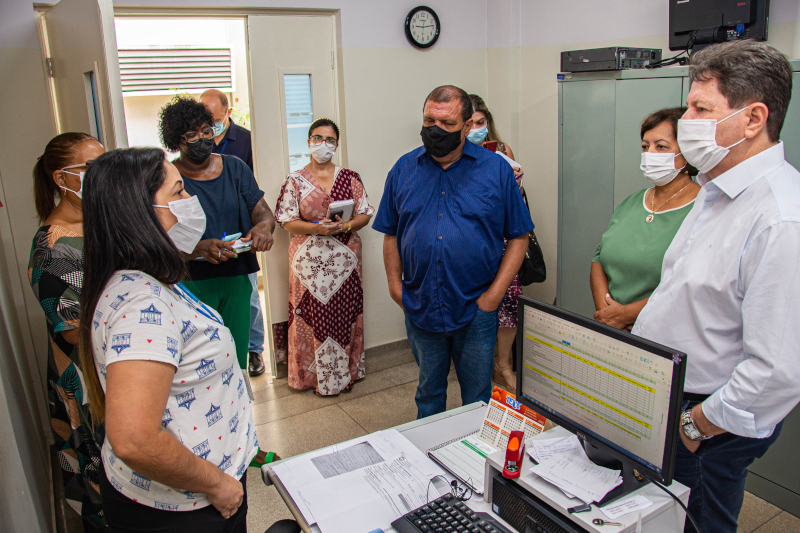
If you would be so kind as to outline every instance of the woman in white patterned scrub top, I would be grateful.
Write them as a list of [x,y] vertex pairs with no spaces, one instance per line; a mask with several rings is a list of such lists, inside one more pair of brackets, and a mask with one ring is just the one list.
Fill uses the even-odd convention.
[[191,250],[205,227],[204,213],[191,208],[194,202],[184,191],[181,176],[158,149],[131,149],[112,151],[99,158],[84,180],[85,269],[81,315],[88,319],[81,331],[81,356],[87,369],[94,367],[98,372],[86,372],[94,420],[105,420],[106,438],[101,451],[105,473],[100,484],[105,516],[112,531],[188,531],[211,532],[246,531],[246,469],[258,450],[251,405],[237,359],[233,338],[217,312],[198,301],[179,283],[187,273],[181,250]]

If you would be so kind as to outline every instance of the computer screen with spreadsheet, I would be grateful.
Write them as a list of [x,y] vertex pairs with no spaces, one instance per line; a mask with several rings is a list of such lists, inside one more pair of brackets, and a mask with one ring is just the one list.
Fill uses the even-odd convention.
[[657,474],[659,478],[671,480],[677,441],[677,426],[685,369],[685,354],[532,299],[521,297],[518,343],[518,395],[523,402],[555,422],[589,439],[595,445],[605,446]]

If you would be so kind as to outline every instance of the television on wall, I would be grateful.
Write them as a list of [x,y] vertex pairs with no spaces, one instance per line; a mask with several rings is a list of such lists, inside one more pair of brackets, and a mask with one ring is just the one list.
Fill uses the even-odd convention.
[[669,0],[669,48],[674,51],[690,49],[696,51],[712,44],[741,39],[751,39],[766,41],[768,36],[769,10],[769,0]]

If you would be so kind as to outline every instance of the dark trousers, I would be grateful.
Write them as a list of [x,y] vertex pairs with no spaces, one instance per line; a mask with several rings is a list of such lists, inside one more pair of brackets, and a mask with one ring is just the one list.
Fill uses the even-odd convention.
[[[763,439],[748,438],[726,433],[702,442],[695,453],[690,452],[679,438],[676,465],[674,479],[690,488],[689,510],[704,533],[736,533],[739,514],[743,503],[747,468],[756,458],[762,457],[779,436],[783,422],[781,422],[770,437]],[[694,533],[695,529],[687,518],[684,531]],[[698,402],[685,402],[681,412],[694,406]]]
[[111,531],[115,533],[138,533],[147,532],[170,533],[247,533],[247,505],[246,472],[241,478],[244,494],[243,502],[237,512],[227,520],[223,518],[220,512],[212,505],[193,511],[178,512],[156,509],[135,502],[119,492],[110,483],[103,471],[100,477],[100,489],[105,517]]
[[462,404],[466,405],[478,401],[489,402],[492,388],[491,377],[494,359],[494,348],[498,330],[498,311],[486,312],[478,308],[474,317],[469,324],[453,332],[431,332],[417,327],[406,314],[406,329],[412,352],[419,366],[419,383],[415,398],[418,409],[418,419],[445,411],[447,398],[447,380],[452,359],[461,389]]

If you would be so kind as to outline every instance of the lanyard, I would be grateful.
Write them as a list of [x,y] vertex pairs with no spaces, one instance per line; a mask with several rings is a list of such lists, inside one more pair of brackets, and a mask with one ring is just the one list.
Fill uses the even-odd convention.
[[190,303],[193,308],[206,317],[216,322],[221,325],[224,325],[222,321],[215,316],[213,312],[185,287],[181,282],[172,287],[179,289],[179,294]]
[[218,153],[221,154],[223,154],[227,145],[229,139],[226,138],[222,146],[222,147]]

